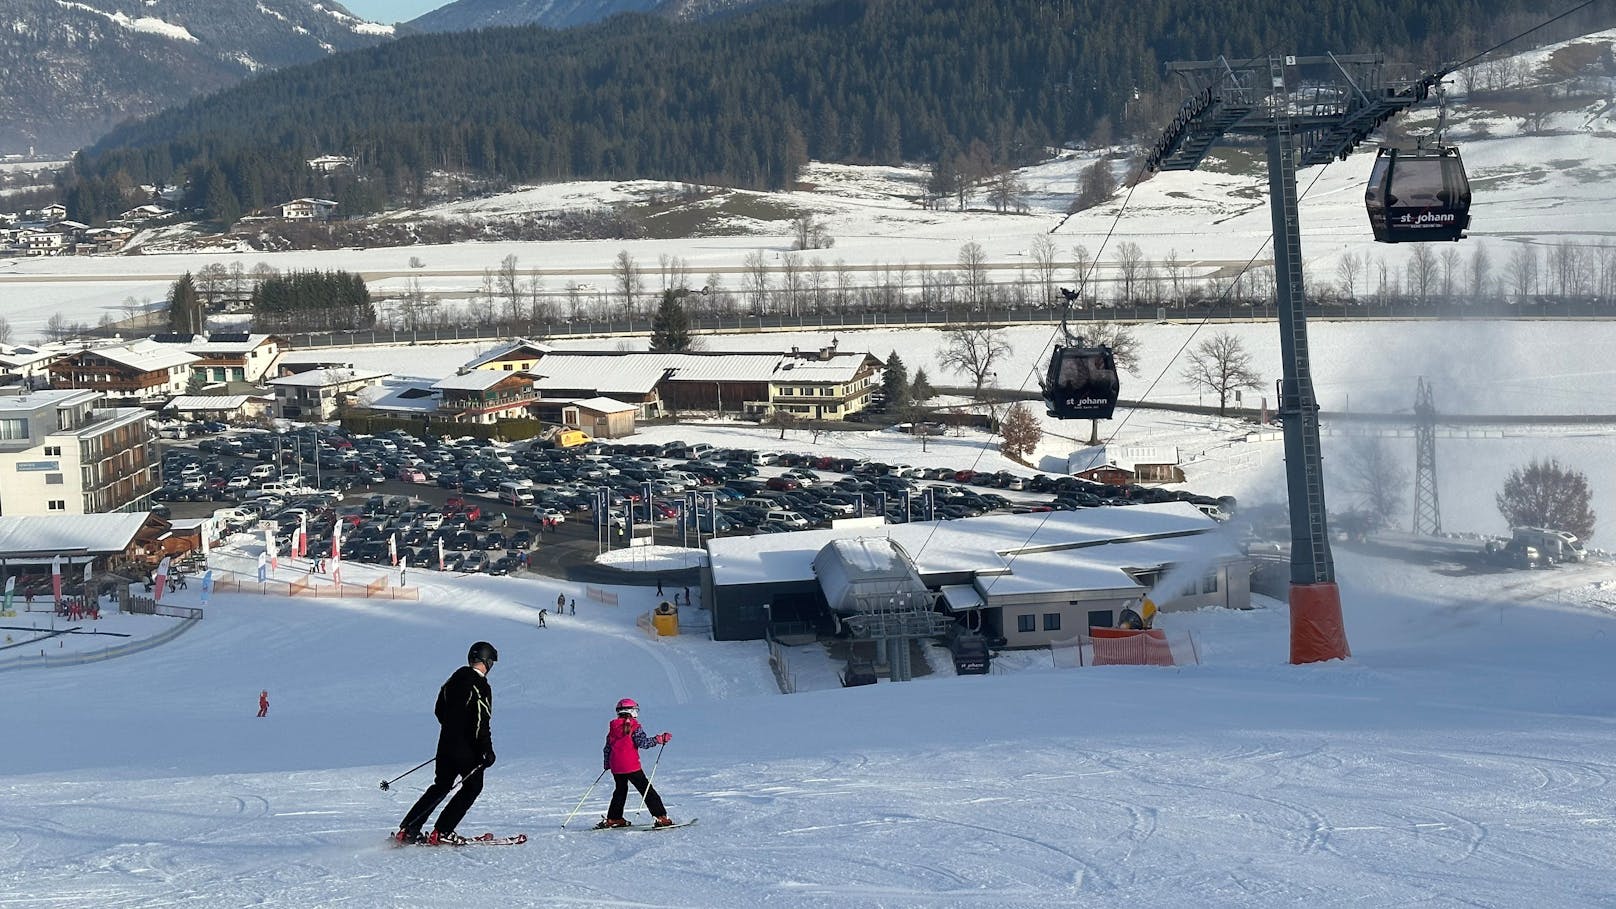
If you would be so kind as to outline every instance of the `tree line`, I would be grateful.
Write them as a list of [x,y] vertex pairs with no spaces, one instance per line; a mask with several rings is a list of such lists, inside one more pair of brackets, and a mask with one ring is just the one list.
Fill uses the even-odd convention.
[[[1323,7],[1275,0],[1109,3],[1098,0],[817,0],[775,5],[700,23],[671,24],[661,18],[626,16],[596,26],[560,31],[531,27],[417,36],[278,71],[115,130],[76,159],[61,180],[75,218],[92,223],[128,202],[128,188],[142,184],[183,185],[188,204],[227,224],[242,213],[307,194],[334,199],[348,215],[427,198],[436,174],[474,173],[505,181],[649,178],[775,190],[791,186],[808,160],[854,163],[938,162],[929,193],[939,200],[1044,156],[1048,147],[1086,141],[1101,145],[1157,130],[1181,101],[1181,86],[1161,81],[1162,61],[1291,52],[1387,52],[1425,70],[1465,54],[1539,15],[1523,0],[1332,0]],[[353,171],[318,175],[305,160],[326,153],[352,155]],[[992,185],[994,205],[1013,206],[1015,186]]]

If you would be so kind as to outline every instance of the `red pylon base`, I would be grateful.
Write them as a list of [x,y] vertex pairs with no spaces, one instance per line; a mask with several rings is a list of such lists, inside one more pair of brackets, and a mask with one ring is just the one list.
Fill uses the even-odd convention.
[[1338,586],[1333,582],[1310,584],[1291,584],[1289,598],[1291,624],[1290,662],[1294,665],[1336,659],[1349,659],[1351,655],[1345,632]]

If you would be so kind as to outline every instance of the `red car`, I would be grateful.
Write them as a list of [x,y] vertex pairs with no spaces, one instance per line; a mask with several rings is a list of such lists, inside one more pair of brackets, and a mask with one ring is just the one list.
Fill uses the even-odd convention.
[[767,489],[779,491],[792,491],[800,489],[800,485],[797,481],[783,477],[772,477],[764,483]]

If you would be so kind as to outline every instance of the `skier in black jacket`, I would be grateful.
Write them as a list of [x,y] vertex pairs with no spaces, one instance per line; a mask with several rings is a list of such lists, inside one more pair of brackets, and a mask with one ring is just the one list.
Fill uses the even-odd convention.
[[[434,781],[405,816],[394,838],[401,843],[417,842],[458,845],[467,841],[454,830],[480,794],[483,784],[483,771],[495,763],[490,726],[492,692],[485,676],[497,659],[497,652],[491,644],[479,641],[469,649],[467,666],[456,670],[441,687],[434,710],[441,727],[437,749]],[[444,797],[454,788],[457,778],[461,781],[459,790],[440,814],[431,834],[422,836],[421,827]]]

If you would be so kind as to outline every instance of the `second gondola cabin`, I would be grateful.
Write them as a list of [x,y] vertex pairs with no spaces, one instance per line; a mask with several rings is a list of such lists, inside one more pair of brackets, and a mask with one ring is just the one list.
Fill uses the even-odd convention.
[[1375,241],[1388,243],[1409,242],[1455,241],[1463,238],[1470,219],[1471,191],[1459,151],[1455,146],[1427,148],[1382,147],[1379,151],[1366,189],[1365,200]]
[[1115,362],[1111,349],[1104,346],[1059,345],[1054,348],[1042,387],[1047,415],[1061,419],[1111,419],[1119,396],[1120,386]]

